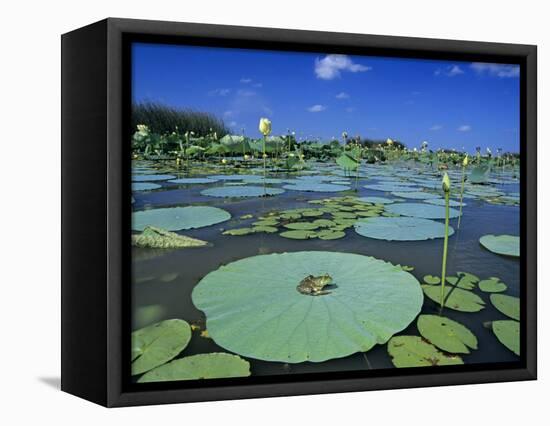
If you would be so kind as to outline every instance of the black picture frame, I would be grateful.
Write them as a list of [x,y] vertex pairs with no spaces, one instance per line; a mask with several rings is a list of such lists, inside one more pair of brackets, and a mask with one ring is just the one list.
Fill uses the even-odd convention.
[[[536,46],[526,45],[337,33],[109,18],[63,35],[62,40],[62,380],[62,390],[108,407],[262,397],[511,381],[536,379],[537,323],[536,319],[537,213],[537,51]],[[344,373],[208,381],[134,387],[129,382],[129,310],[128,290],[130,279],[130,187],[129,122],[130,80],[128,76],[129,44],[133,41],[140,41],[278,50],[308,51],[418,58],[464,60],[497,63],[516,63],[520,65],[521,217],[521,361],[514,363],[412,369],[374,370],[367,375]]]

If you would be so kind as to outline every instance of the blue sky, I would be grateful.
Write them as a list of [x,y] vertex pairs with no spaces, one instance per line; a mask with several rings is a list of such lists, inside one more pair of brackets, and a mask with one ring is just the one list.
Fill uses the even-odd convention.
[[500,147],[507,151],[519,152],[519,67],[512,65],[357,56],[202,47],[146,44],[133,44],[133,100],[161,102],[173,106],[210,112],[220,117],[239,135],[243,130],[248,136],[259,137],[258,124],[260,116],[272,119],[274,134],[285,134],[289,128],[299,138],[317,137],[324,140],[340,136],[344,130],[353,135],[374,138],[391,138],[401,140],[409,147],[418,147],[425,139],[431,148],[456,148],[473,152],[476,146],[489,147],[495,152]]

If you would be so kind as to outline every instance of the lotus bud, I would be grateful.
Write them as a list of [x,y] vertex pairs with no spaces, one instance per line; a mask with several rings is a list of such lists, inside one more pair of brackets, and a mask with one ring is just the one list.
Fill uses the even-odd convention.
[[263,158],[267,158],[268,156],[265,152],[263,155]]
[[467,167],[469,159],[468,161],[468,155],[466,155],[463,160],[462,165],[463,163],[463,167]]
[[270,119],[265,118],[261,118],[259,124],[259,130],[264,136],[268,136],[271,132],[271,128],[272,128]]
[[221,160],[222,165],[223,164],[226,164],[227,162],[227,161],[225,158]]
[[289,156],[289,157],[293,157],[296,155],[294,153],[290,153]]
[[250,158],[249,155],[245,154],[244,157],[245,160],[248,160]]
[[392,139],[388,138],[386,141],[387,144],[391,146],[394,143]]
[[342,135],[343,139],[347,139],[348,135],[347,132],[343,132]]
[[214,140],[217,140],[218,139],[217,132],[214,132],[214,137],[213,135]]
[[447,173],[445,173],[442,180],[442,188],[445,193],[446,191],[446,193],[450,191],[451,184],[450,179]]

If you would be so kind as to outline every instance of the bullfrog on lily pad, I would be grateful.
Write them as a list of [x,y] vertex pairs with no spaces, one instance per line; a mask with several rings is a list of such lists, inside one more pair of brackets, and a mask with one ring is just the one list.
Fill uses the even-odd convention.
[[297,291],[301,293],[301,294],[314,296],[323,295],[331,293],[332,292],[322,289],[326,286],[332,284],[332,278],[327,272],[323,275],[317,276],[310,275],[305,278],[301,281],[297,287]]

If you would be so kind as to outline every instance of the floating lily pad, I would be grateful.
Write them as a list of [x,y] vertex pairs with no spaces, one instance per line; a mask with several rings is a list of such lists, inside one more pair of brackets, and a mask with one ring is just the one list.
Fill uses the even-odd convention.
[[[210,335],[219,346],[243,356],[264,360],[297,363],[306,361],[319,362],[370,350],[374,345],[386,343],[391,336],[407,327],[419,313],[423,302],[423,295],[417,279],[399,267],[374,258],[355,254],[317,251],[306,251],[255,256],[233,262],[208,274],[193,290],[192,299],[196,307],[205,313]],[[328,294],[313,296],[300,293],[296,287],[308,275],[318,276],[328,274],[332,277],[333,288],[327,287]]]
[[207,245],[208,243],[204,241],[167,231],[163,229],[151,226],[147,226],[141,234],[132,235],[132,245],[143,248],[178,248],[199,247]]
[[504,291],[507,289],[507,285],[505,283],[501,282],[499,278],[495,277],[490,278],[485,280],[480,281],[478,285],[481,290],[488,293],[499,293]]
[[373,196],[371,197],[362,197],[358,198],[359,201],[371,203],[376,204],[391,204],[395,202],[395,200],[383,197],[377,197]]
[[139,383],[152,382],[207,379],[223,378],[246,377],[250,376],[250,363],[236,355],[224,353],[209,353],[189,356],[169,362],[148,372],[138,379]]
[[510,320],[500,320],[492,322],[492,329],[495,335],[500,342],[506,347],[517,355],[520,356],[520,323],[516,321]]
[[333,240],[342,238],[346,236],[346,233],[342,231],[336,230],[324,230],[326,231],[321,231],[317,233],[318,238],[322,240]]
[[[445,219],[445,207],[432,205],[421,203],[399,203],[386,206],[386,211],[404,216],[428,219]],[[449,208],[449,218],[455,218],[459,216],[459,211],[451,208]]]
[[282,237],[292,239],[298,239],[302,240],[305,239],[314,238],[316,237],[316,233],[314,231],[310,230],[292,230],[290,231],[286,231],[279,234]]
[[175,319],[163,321],[133,332],[131,336],[132,346],[132,375],[141,374],[165,363],[169,361],[179,354],[189,343],[191,336],[191,330],[189,324],[183,320]]
[[466,272],[457,272],[458,278],[459,278],[458,283],[458,287],[461,288],[468,290],[472,290],[479,281],[478,277],[470,273]]
[[518,257],[520,256],[520,239],[518,236],[506,235],[484,235],[479,239],[480,244],[488,250],[494,253],[507,256]]
[[196,177],[198,178],[182,178],[170,180],[168,181],[169,183],[180,184],[209,184],[214,183],[219,181],[217,179],[207,178],[202,178]]
[[437,276],[429,275],[425,275],[423,278],[424,282],[430,285],[436,285],[441,283],[441,278]]
[[[445,199],[441,198],[436,198],[438,199],[428,199],[424,201],[426,203],[441,206],[445,206]],[[452,207],[460,207],[460,202],[458,201],[453,200],[449,200],[449,206]],[[462,203],[462,207],[467,206],[467,203],[463,202]]]
[[305,181],[303,182],[298,182],[294,184],[284,185],[283,188],[289,190],[300,191],[323,192],[338,192],[352,189],[349,186],[319,182],[309,182]]
[[[417,241],[438,238],[443,238],[445,234],[445,228],[444,224],[431,220],[419,218],[401,217],[374,217],[358,220],[355,224],[355,231],[359,234],[366,237],[391,241]],[[449,226],[449,236],[454,234],[454,229]]]
[[257,232],[252,228],[235,228],[237,229],[232,229],[224,231],[222,234],[224,235],[239,236],[251,234],[255,232]]
[[[485,302],[476,294],[470,291],[446,285],[444,291],[444,299],[445,301],[444,306],[451,309],[463,312],[477,312],[481,310],[485,307]],[[422,287],[426,296],[438,304],[440,303],[440,299],[441,291],[440,286],[424,285]]]
[[417,322],[417,327],[421,335],[432,344],[445,351],[451,353],[459,353],[466,354],[470,353],[470,349],[477,349],[477,338],[470,330],[463,325],[455,321],[448,318],[436,315],[420,315]]
[[260,226],[254,226],[253,230],[256,232],[273,233],[274,233],[278,232],[278,228],[274,226],[271,226],[264,225]]
[[174,179],[176,178],[176,176],[165,174],[160,174],[156,175],[150,174],[146,174],[144,175],[132,175],[132,181],[135,182],[147,182],[160,181]]
[[390,193],[394,196],[395,196],[403,198],[412,199],[423,200],[436,199],[440,198],[440,196],[436,194],[425,192],[420,191],[416,192],[402,192],[397,191]]
[[204,227],[223,222],[230,219],[231,215],[226,211],[220,208],[205,206],[188,206],[185,207],[161,208],[134,212],[132,219],[132,229],[142,231],[148,226],[152,226],[170,231],[199,228]]
[[490,297],[491,302],[495,307],[498,310],[505,315],[511,318],[520,321],[520,299],[516,297],[511,296],[502,294],[491,294]]
[[374,190],[386,192],[417,192],[418,190],[419,189],[411,186],[405,186],[390,184],[368,184],[370,185],[365,185],[364,188]]
[[420,337],[416,336],[394,336],[388,343],[388,352],[392,359],[392,363],[399,368],[432,366],[453,365],[459,365],[464,363],[458,355],[448,355],[441,352],[433,345],[427,342]]
[[132,184],[132,191],[148,191],[158,189],[162,187],[161,185],[153,183],[145,182],[135,182],[133,183]]
[[258,186],[225,186],[221,187],[208,188],[200,192],[202,195],[216,197],[233,197],[237,198],[246,197],[257,197],[278,195],[285,192],[283,189]]
[[298,230],[314,230],[318,228],[319,226],[318,224],[310,222],[295,222],[293,223],[289,223],[285,225],[284,226],[289,229]]

